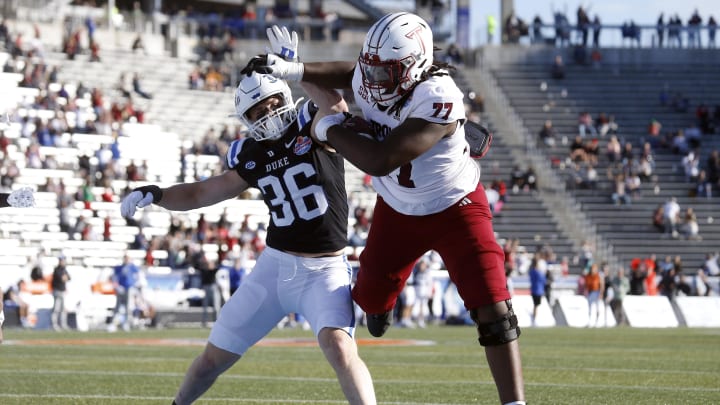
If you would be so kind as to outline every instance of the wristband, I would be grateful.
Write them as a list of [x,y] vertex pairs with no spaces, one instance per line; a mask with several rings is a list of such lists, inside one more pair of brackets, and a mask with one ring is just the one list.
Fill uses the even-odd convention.
[[148,185],[146,186],[139,187],[134,190],[135,191],[140,191],[144,197],[146,193],[148,193],[152,194],[153,198],[153,203],[156,204],[160,202],[162,198],[163,194],[162,190],[157,186],[155,185]]
[[342,124],[346,118],[345,113],[338,113],[336,114],[328,115],[319,120],[315,128],[315,136],[317,140],[323,142],[327,142],[327,132],[331,126],[338,125]]

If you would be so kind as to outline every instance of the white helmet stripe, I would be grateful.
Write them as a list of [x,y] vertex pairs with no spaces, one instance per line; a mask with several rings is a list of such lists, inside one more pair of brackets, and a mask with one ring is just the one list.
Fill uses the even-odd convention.
[[377,52],[382,45],[381,40],[383,36],[384,31],[388,28],[393,21],[409,13],[401,12],[397,13],[388,14],[380,19],[375,25],[373,32],[368,34],[367,49],[366,51]]

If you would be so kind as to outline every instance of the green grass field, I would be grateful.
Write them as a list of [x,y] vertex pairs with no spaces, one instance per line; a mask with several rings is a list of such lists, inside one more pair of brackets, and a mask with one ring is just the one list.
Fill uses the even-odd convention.
[[[521,343],[528,404],[720,404],[720,329],[572,329],[568,328],[528,329],[523,330]],[[148,330],[128,333],[80,332],[57,333],[10,329],[5,331],[6,343],[0,346],[0,404],[170,404],[188,365],[200,351],[209,330],[193,329]],[[424,330],[392,328],[385,337],[389,339],[416,339],[431,344],[411,346],[361,345],[360,351],[373,376],[379,404],[498,404],[497,394],[473,328],[458,326],[434,326]],[[316,346],[260,345],[250,350],[243,359],[221,377],[198,403],[216,404],[345,404],[334,374]],[[311,332],[299,330],[275,330],[269,338],[312,339]],[[364,328],[359,328],[357,337],[362,341],[372,339]],[[144,340],[163,339],[147,345]]]

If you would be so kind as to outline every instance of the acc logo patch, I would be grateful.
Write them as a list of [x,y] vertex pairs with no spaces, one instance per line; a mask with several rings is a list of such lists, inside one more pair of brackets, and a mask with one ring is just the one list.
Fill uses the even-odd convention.
[[254,161],[250,161],[245,164],[245,168],[248,170],[251,170],[255,168],[256,167],[256,163]]
[[294,153],[297,155],[302,155],[308,152],[310,149],[312,145],[312,140],[308,137],[302,136],[298,136],[294,147]]

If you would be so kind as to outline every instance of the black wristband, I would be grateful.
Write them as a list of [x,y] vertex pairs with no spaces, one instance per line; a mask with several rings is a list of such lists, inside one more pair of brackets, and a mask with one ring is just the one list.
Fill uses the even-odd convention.
[[9,193],[0,193],[0,208],[9,207],[10,207],[10,204],[8,202]]
[[156,204],[160,202],[162,198],[163,194],[162,190],[158,186],[154,185],[149,185],[145,186],[139,187],[132,191],[140,191],[144,197],[146,193],[151,193],[153,197],[153,203]]

